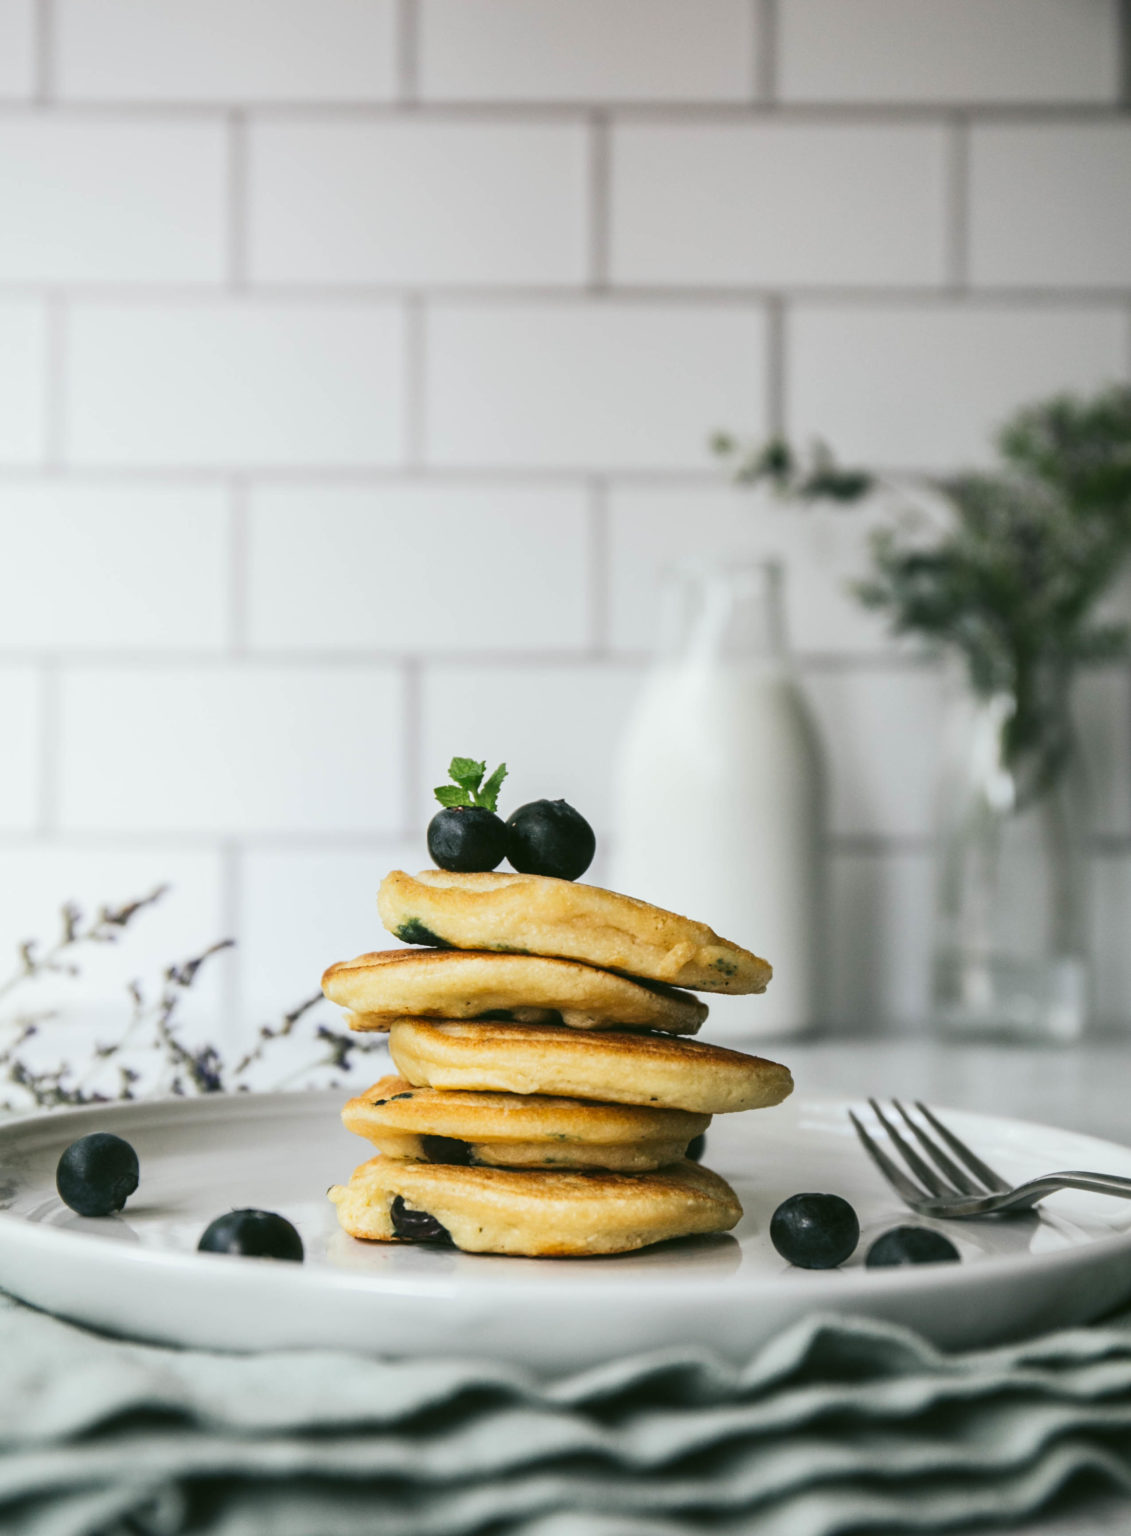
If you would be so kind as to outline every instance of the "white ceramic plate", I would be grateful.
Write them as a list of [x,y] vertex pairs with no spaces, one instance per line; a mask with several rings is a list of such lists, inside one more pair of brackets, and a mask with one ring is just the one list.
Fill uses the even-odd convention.
[[[1067,1192],[1050,1198],[1040,1217],[946,1224],[964,1263],[868,1272],[862,1254],[879,1231],[910,1218],[866,1161],[839,1102],[799,1099],[769,1111],[719,1117],[709,1130],[707,1163],[731,1180],[747,1212],[734,1235],[665,1244],[638,1254],[587,1260],[537,1260],[467,1255],[443,1248],[359,1243],[340,1232],[324,1192],[367,1156],[366,1145],[339,1126],[340,1092],[178,1100],[57,1113],[14,1122],[0,1129],[0,1286],[36,1306],[111,1332],[174,1344],[236,1350],[288,1347],[341,1347],[404,1355],[472,1355],[514,1360],[545,1372],[578,1368],[636,1349],[699,1342],[737,1360],[802,1315],[835,1310],[900,1321],[951,1347],[986,1345],[1049,1327],[1091,1321],[1131,1296],[1131,1202]],[[1131,1149],[1053,1128],[945,1110],[946,1121],[1007,1178],[1078,1166],[1131,1176]],[[859,1253],[839,1271],[800,1271],[785,1265],[767,1240],[768,1219],[782,1198],[802,1190],[834,1190],[854,1203],[863,1225]],[[74,1216],[55,1195],[53,1170],[67,1143],[98,1128],[130,1139],[141,1158],[141,1186],[120,1217],[95,1220]],[[196,1240],[211,1218],[240,1205],[280,1210],[299,1226],[308,1256],[303,1266],[196,1254]]]

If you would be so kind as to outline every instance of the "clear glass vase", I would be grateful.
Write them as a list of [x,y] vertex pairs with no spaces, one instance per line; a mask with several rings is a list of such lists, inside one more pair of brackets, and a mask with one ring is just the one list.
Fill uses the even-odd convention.
[[1086,906],[1086,800],[1078,752],[1074,743],[1067,680],[1053,677],[1043,684],[1042,727],[1035,740],[1016,730],[1017,700],[1008,693],[979,698],[952,682],[945,737],[936,858],[936,912],[932,1009],[935,1028],[951,1036],[1070,1042],[1085,1032],[1089,1008]]

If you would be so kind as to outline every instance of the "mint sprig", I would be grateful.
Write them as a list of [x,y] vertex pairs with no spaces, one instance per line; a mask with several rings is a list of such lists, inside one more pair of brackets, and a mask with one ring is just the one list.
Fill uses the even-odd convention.
[[434,791],[436,798],[443,807],[466,806],[478,806],[496,812],[499,792],[507,774],[506,763],[501,763],[484,782],[486,762],[456,756],[452,758],[448,771],[453,783],[437,786]]

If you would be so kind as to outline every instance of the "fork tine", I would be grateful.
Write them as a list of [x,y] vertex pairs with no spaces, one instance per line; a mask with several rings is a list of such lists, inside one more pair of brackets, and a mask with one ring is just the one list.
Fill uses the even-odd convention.
[[900,1152],[908,1166],[930,1193],[937,1197],[953,1196],[957,1191],[947,1184],[919,1155],[887,1117],[875,1099],[869,1099],[869,1104],[892,1142]]
[[996,1192],[1009,1190],[1011,1186],[981,1159],[952,1132],[945,1127],[925,1104],[915,1100],[915,1106],[927,1121],[945,1142],[952,1152],[992,1191]]
[[905,1202],[912,1205],[926,1198],[925,1192],[888,1158],[864,1128],[854,1112],[849,1110],[849,1118],[866,1152],[879,1169],[882,1174]]
[[984,1187],[976,1182],[934,1143],[918,1123],[912,1119],[902,1102],[893,1098],[892,1103],[910,1131],[935,1164],[960,1192],[976,1197],[984,1193]]

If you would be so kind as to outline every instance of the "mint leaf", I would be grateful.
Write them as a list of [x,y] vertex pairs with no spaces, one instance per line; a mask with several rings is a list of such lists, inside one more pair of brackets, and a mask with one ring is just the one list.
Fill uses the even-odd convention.
[[459,806],[471,806],[473,802],[467,789],[455,784],[436,786],[434,792],[435,796],[442,806],[448,807]]
[[486,769],[486,763],[463,757],[453,757],[448,770],[450,778],[465,789],[473,794],[478,790]]
[[507,775],[506,763],[499,765],[484,784],[485,762],[457,756],[452,758],[449,767],[449,775],[453,783],[436,787],[433,794],[444,807],[465,806],[483,807],[495,813],[500,788]]
[[493,772],[481,788],[475,795],[476,804],[484,807],[493,812],[497,809],[498,794],[507,775],[506,763],[501,763]]

